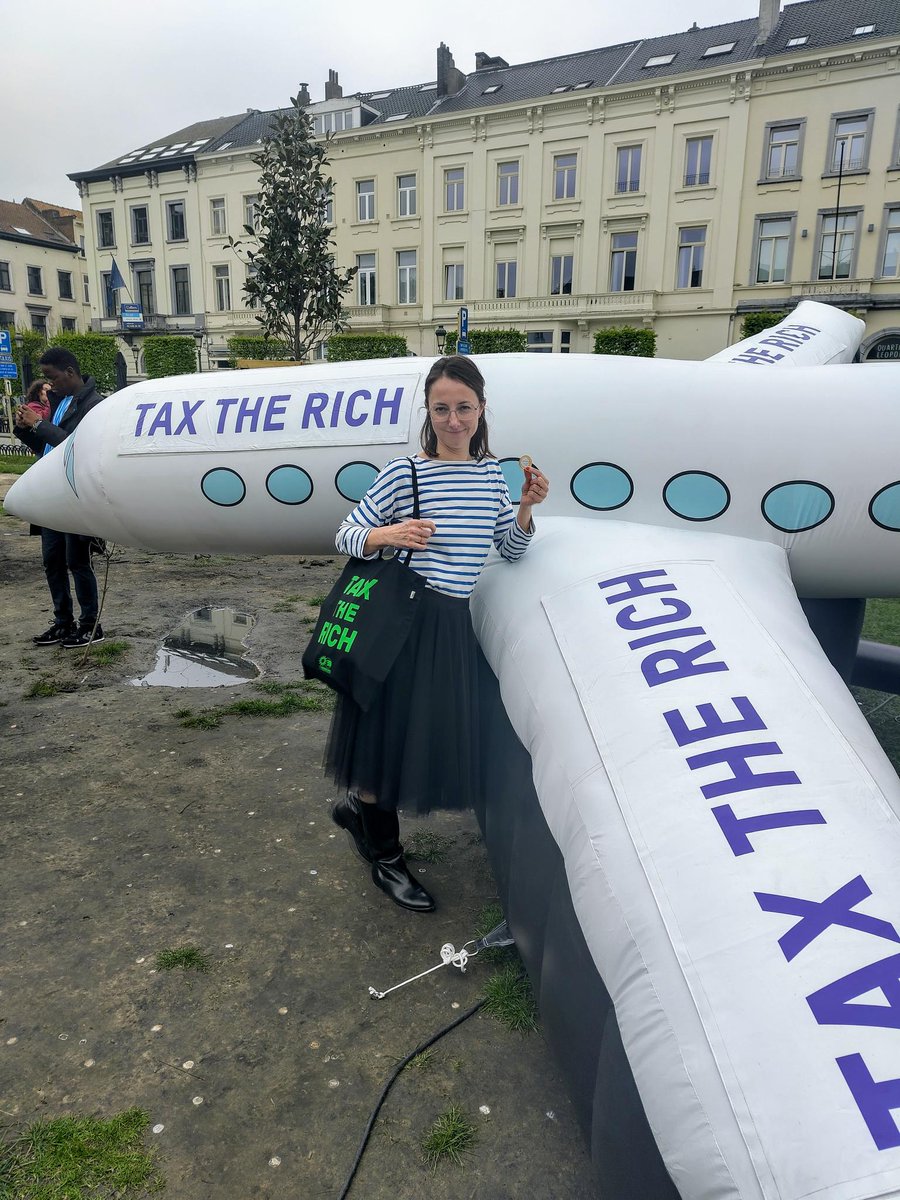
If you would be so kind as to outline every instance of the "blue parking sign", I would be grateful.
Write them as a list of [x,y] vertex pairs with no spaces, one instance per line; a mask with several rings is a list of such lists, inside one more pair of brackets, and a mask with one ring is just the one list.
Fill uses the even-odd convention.
[[0,354],[6,354],[8,355],[12,353],[11,335],[10,330],[0,329]]

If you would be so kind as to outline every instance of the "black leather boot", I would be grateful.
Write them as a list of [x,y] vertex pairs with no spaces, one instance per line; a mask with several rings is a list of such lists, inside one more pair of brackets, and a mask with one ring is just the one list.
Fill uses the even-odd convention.
[[373,860],[373,851],[367,840],[360,813],[362,805],[357,794],[351,791],[347,794],[346,798],[340,800],[333,806],[331,814],[332,820],[349,834],[352,845],[361,858],[369,865]]
[[372,878],[374,883],[399,906],[415,912],[429,912],[435,909],[435,901],[410,871],[403,856],[403,849],[399,841],[399,820],[396,813],[378,809],[376,805],[359,803],[359,808],[366,842],[372,854]]

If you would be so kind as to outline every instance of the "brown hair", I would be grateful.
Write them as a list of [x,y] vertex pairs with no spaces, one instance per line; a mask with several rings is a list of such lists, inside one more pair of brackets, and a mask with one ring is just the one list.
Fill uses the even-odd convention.
[[481,408],[478,425],[469,445],[469,455],[477,460],[493,456],[488,443],[488,430],[485,414],[485,381],[480,371],[472,359],[464,355],[444,356],[435,362],[426,377],[425,386],[426,414],[420,433],[420,443],[425,454],[433,458],[437,453],[437,437],[427,407],[432,386],[440,378],[447,377],[464,385],[474,392]]

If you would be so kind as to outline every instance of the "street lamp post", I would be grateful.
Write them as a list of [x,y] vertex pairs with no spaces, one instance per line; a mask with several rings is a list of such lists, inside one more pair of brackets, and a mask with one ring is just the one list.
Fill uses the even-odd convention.
[[198,373],[203,373],[202,360],[202,346],[205,335],[205,330],[195,330],[192,336],[193,336],[196,342],[198,369]]
[[435,329],[435,335],[437,343],[439,355],[443,355],[447,332],[442,324]]

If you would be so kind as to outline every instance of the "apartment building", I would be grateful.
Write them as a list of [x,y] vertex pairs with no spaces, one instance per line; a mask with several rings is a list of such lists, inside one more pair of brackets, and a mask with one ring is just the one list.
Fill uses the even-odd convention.
[[81,237],[81,213],[28,198],[22,204],[0,200],[0,327],[33,329],[49,335],[66,330],[83,332],[91,328],[89,281]]
[[[345,95],[333,70],[318,101],[301,87],[318,134],[330,136],[329,160],[335,188],[329,207],[338,265],[359,267],[346,308],[352,330],[398,331],[415,353],[434,354],[436,326],[452,327],[460,304],[468,305],[471,326],[523,329],[533,352],[589,352],[597,329],[624,323],[655,329],[660,356],[702,358],[737,339],[744,314],[763,308],[787,312],[804,297],[825,299],[865,318],[864,357],[900,357],[900,9],[894,0],[807,0],[780,9],[779,0],[758,0],[758,13],[744,20],[521,64],[479,52],[469,74],[457,68],[448,46],[438,48],[436,77],[421,84]],[[145,337],[166,329],[205,334],[210,366],[222,362],[228,335],[258,330],[254,312],[242,303],[247,269],[226,243],[254,220],[258,170],[252,162],[273,114],[250,110],[240,115],[198,122],[89,171],[73,172],[84,204],[87,257],[94,295],[94,327],[124,333],[119,304],[128,298],[142,305]],[[113,289],[112,258],[127,281],[128,297]]]

